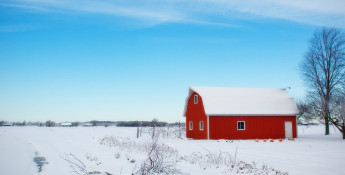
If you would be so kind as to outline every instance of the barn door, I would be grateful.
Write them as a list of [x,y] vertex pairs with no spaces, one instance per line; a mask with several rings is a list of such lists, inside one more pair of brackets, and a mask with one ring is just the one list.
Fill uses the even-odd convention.
[[285,138],[293,138],[292,127],[292,122],[290,121],[285,121]]

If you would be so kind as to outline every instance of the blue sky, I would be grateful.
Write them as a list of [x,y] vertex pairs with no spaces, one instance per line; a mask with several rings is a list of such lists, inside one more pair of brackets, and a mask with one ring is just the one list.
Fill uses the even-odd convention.
[[295,98],[303,98],[305,89],[298,67],[308,47],[307,43],[315,29],[321,26],[345,28],[345,20],[344,1],[333,0],[325,2],[320,0],[292,1],[250,0],[238,1],[208,0],[198,1],[146,0],[148,1],[71,0],[0,0],[0,120],[17,121],[44,121],[49,120],[62,121],[115,120],[150,120],[156,118],[162,121],[184,121],[182,116],[189,85],[210,86],[268,88],[282,88],[291,87],[290,94]]

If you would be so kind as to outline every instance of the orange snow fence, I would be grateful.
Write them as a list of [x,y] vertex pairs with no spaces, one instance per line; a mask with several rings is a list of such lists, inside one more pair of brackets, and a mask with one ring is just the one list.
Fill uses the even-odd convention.
[[265,142],[268,140],[263,140]]
[[288,140],[293,141],[295,141],[294,138],[289,139],[291,138],[288,139]]
[[274,142],[274,140],[270,140],[270,142]]

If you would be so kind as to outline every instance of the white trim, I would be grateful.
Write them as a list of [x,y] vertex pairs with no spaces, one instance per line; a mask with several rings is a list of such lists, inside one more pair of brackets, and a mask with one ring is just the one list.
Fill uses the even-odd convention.
[[[297,122],[297,114],[296,116],[296,139],[298,137],[298,133]],[[293,136],[293,131],[294,131],[292,127],[292,138]]]
[[[189,121],[189,127],[188,125],[189,129],[189,130],[193,130],[193,123],[192,121]],[[192,127],[190,127],[191,125]]]
[[[237,121],[237,130],[246,130],[245,121]],[[244,124],[244,129],[240,129],[238,128],[238,124],[239,122],[243,122]]]
[[198,102],[198,95],[194,95],[193,101],[194,99],[194,104],[197,104]]
[[[205,122],[201,121],[199,123],[199,130],[204,130],[204,123]],[[202,126],[202,127],[201,128],[201,126]]]
[[208,141],[210,138],[210,134],[209,121],[209,115],[207,115],[207,137]]

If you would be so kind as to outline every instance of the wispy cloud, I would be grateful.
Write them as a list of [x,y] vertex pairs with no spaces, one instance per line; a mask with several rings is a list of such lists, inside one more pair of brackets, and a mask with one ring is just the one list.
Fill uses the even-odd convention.
[[11,32],[21,32],[25,31],[34,30],[39,28],[41,27],[30,25],[8,25],[4,26],[0,26],[0,32],[6,32],[4,33]]
[[[0,4],[2,6],[21,8],[39,11],[57,12],[62,10],[91,13],[97,13],[118,16],[122,16],[145,20],[157,23],[172,22],[195,23],[218,25],[230,25],[225,21],[235,19],[269,18],[274,19],[282,19],[309,24],[334,26],[339,27],[345,27],[345,1],[343,0],[252,0],[243,0],[239,1],[235,0],[96,0],[98,1],[90,0],[3,0]],[[218,18],[223,19],[221,23],[217,21]]]

